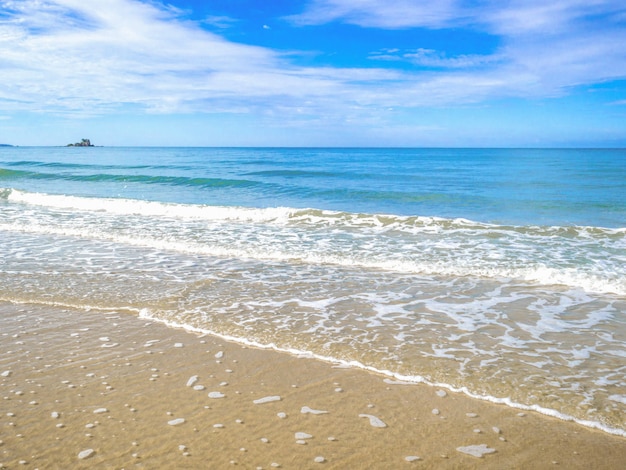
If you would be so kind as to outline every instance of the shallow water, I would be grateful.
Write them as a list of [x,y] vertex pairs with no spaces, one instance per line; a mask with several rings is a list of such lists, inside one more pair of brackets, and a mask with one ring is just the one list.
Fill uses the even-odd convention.
[[150,318],[220,334],[243,342],[350,363],[409,380],[435,383],[498,402],[538,410],[622,435],[626,434],[626,206],[626,154],[622,151],[227,149],[12,149],[0,150],[0,300],[106,309],[124,309]]

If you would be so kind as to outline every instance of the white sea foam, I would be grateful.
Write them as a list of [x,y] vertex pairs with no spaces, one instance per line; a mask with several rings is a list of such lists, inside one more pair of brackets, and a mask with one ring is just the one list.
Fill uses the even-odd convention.
[[[465,220],[350,214],[315,210],[277,209],[274,214],[263,209],[228,208],[229,214],[194,205],[149,204],[151,208],[141,215],[144,202],[123,200],[119,209],[84,204],[83,208],[71,207],[76,201],[63,198],[51,205],[43,194],[40,204],[15,201],[3,194],[1,229],[4,243],[0,245],[2,300],[111,311],[114,315],[147,307],[155,313],[152,316],[170,323],[233,337],[297,355],[383,372],[396,382],[420,381],[451,384],[448,389],[485,390],[479,379],[515,374],[524,386],[511,391],[510,403],[532,403],[549,410],[551,401],[534,401],[533,392],[540,396],[559,396],[564,407],[553,411],[567,417],[570,410],[579,421],[602,422],[602,410],[592,409],[585,415],[583,407],[623,395],[625,353],[620,312],[624,311],[624,299],[618,294],[626,290],[625,230],[570,227],[499,227]],[[622,413],[622,401],[611,399],[616,416]],[[76,207],[91,198],[77,198]],[[505,396],[501,389],[492,395]]]
[[[432,275],[517,279],[547,285],[562,284],[596,292],[626,293],[626,258],[623,253],[626,246],[626,229],[609,229],[582,227],[515,227],[490,225],[459,219],[353,214],[308,209],[224,207],[167,203],[122,199],[108,199],[50,195],[12,190],[6,198],[11,202],[57,211],[53,214],[18,213],[0,227],[6,230],[108,240],[113,242],[192,254],[284,261],[296,260],[313,264],[332,264],[340,266]],[[581,257],[587,258],[583,265],[576,260]]]
[[308,357],[334,364],[339,364],[345,367],[358,368],[390,377],[403,382],[420,383],[457,393],[462,393],[473,398],[507,406],[518,409],[536,412],[566,421],[572,421],[586,427],[600,430],[607,433],[626,437],[626,429],[611,427],[597,421],[576,418],[549,408],[536,405],[528,405],[516,402],[507,397],[496,397],[472,392],[466,387],[457,387],[446,383],[432,382],[419,375],[413,375],[409,376],[395,373],[390,371],[369,366],[358,361],[347,361],[329,356],[315,354],[309,351],[298,350],[293,348],[281,348],[272,343],[265,344],[243,338],[223,334],[203,328],[199,328],[158,318],[153,315],[149,310],[144,309],[139,312],[140,317],[165,324],[171,327],[185,329],[196,333],[209,334],[220,338],[247,346],[274,350],[301,357]]
[[496,449],[490,448],[485,444],[481,444],[479,445],[474,445],[458,447],[457,451],[479,458],[482,458],[484,455],[496,452]]
[[279,396],[268,396],[262,398],[253,400],[254,405],[255,404],[263,404],[272,402],[281,401],[281,397]]
[[182,204],[119,198],[96,198],[28,192],[12,189],[8,193],[6,199],[12,202],[55,208],[92,212],[103,212],[120,215],[135,215],[181,219],[222,220],[252,222],[269,222],[286,221],[297,210],[289,208],[278,208],[256,209],[249,208]]
[[381,419],[373,415],[367,414],[359,414],[359,417],[367,418],[369,421],[371,426],[374,427],[381,428],[385,428],[388,426]]

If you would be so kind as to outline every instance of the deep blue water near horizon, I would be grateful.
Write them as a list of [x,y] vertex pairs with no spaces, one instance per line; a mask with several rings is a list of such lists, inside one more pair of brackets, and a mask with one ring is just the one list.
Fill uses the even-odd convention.
[[240,342],[373,369],[403,380],[422,381],[508,405],[535,410],[626,436],[626,149],[144,148],[4,147],[0,149],[0,301],[41,304],[65,308],[115,310],[218,335]]

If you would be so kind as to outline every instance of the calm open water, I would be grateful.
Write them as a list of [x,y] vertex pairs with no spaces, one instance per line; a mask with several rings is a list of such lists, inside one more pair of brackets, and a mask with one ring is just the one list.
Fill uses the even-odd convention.
[[242,342],[377,370],[403,380],[428,382],[497,402],[535,410],[626,436],[626,150],[390,149],[35,148],[0,148],[0,300],[125,312],[223,336]]

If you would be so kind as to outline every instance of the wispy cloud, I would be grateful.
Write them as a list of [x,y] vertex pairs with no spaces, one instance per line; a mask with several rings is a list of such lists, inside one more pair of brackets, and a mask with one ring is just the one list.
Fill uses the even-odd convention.
[[402,51],[398,49],[385,49],[374,52],[370,54],[369,58],[374,60],[395,61],[406,61],[427,68],[456,69],[468,69],[485,66],[503,59],[497,55],[488,55],[464,54],[450,57],[444,52],[431,49],[419,48],[420,49]]
[[223,29],[230,28],[237,24],[238,20],[234,18],[226,16],[206,16],[202,21],[203,24],[212,26],[216,28]]
[[271,104],[298,105],[303,101],[341,96],[353,96],[350,83],[397,79],[397,74],[380,69],[363,69],[301,68],[290,66],[286,58],[270,49],[234,43],[176,15],[175,11],[132,0],[94,0],[88,3],[81,0],[24,0],[19,2],[0,1],[3,15],[0,19],[0,100],[5,108],[53,111],[96,112],[127,105],[139,106],[154,112],[217,111],[243,111],[255,106],[264,107]]
[[[464,27],[499,37],[500,47],[492,56],[469,55],[449,56],[445,52],[424,48],[410,50],[374,51],[369,58],[380,60],[402,60],[423,67],[451,69],[473,69],[473,75],[463,74],[464,78],[476,83],[493,83],[493,96],[504,93],[520,96],[550,96],[564,92],[569,87],[606,81],[626,77],[626,4],[620,0],[514,0],[506,2],[488,0],[478,3],[455,0],[441,2],[411,1],[388,2],[384,0],[312,0],[302,14],[289,18],[297,24],[321,24],[336,21],[362,26],[391,29]],[[442,78],[446,81],[455,81],[455,74]],[[516,85],[502,87],[505,82]]]
[[[463,25],[501,37],[501,47],[492,55],[455,55],[427,48],[372,52],[371,59],[405,61],[417,66],[412,69],[396,70],[375,65],[369,68],[313,67],[294,66],[289,55],[268,48],[234,43],[188,19],[185,12],[158,3],[133,0],[0,0],[0,110],[5,113],[18,110],[82,114],[108,113],[127,106],[156,113],[177,112],[253,112],[267,116],[288,116],[298,122],[346,122],[358,119],[373,124],[385,118],[388,108],[471,103],[502,96],[553,96],[565,92],[569,87],[626,77],[626,32],[622,2],[558,0],[545,7],[542,1],[482,2],[480,8],[466,9],[465,2],[441,1],[313,0],[306,11],[290,20],[300,24],[319,24],[336,20],[371,28],[440,28]],[[604,15],[602,31],[588,26],[587,15]],[[207,19],[215,25],[230,25],[229,17]]]
[[456,0],[439,0],[435,2],[431,0],[397,0],[392,2],[377,0],[313,0],[303,13],[288,18],[295,23],[303,25],[317,25],[335,21],[340,21],[364,27],[386,28],[395,29],[414,27],[441,27],[445,25],[451,20],[458,18],[459,11]]

